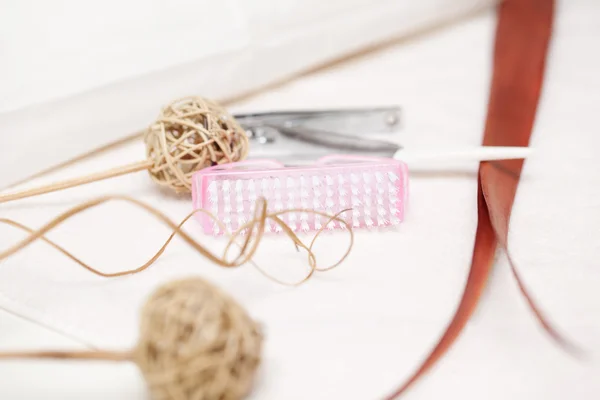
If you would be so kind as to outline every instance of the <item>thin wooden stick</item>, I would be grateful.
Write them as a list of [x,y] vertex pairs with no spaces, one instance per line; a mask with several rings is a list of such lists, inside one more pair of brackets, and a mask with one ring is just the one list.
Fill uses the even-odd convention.
[[132,141],[137,140],[143,135],[143,131],[138,131],[133,134],[118,139],[88,151],[58,164],[49,167],[25,178],[1,188],[3,190],[7,190],[26,183],[32,180],[60,170],[84,160],[94,157]]
[[62,359],[85,360],[125,361],[129,361],[132,357],[131,351],[123,352],[101,351],[39,351],[37,352],[34,351],[30,352],[12,352],[0,353],[0,359]]
[[10,194],[0,195],[0,203],[2,203],[34,196],[53,192],[98,181],[131,173],[147,170],[152,166],[152,160],[145,160],[101,172],[52,184],[45,186]]

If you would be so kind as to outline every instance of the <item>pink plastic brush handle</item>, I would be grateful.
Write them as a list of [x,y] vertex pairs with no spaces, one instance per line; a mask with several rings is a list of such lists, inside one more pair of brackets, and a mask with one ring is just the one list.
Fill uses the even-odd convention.
[[223,170],[244,169],[244,167],[253,167],[276,168],[282,168],[286,166],[278,161],[271,159],[256,159],[254,160],[248,160],[217,165],[206,168],[199,171],[200,174],[217,170]]
[[[335,155],[329,155],[307,165],[295,165],[287,167],[276,160],[252,160],[215,166],[199,171],[194,175],[192,195],[195,208],[209,209],[224,223],[228,232],[237,229],[251,217],[253,203],[259,194],[267,199],[271,210],[281,210],[285,208],[296,210],[309,208],[334,214],[339,211],[348,210],[347,218],[351,218],[352,228],[395,225],[403,220],[407,193],[407,172],[404,162],[388,158]],[[285,215],[291,230],[317,230],[322,228],[320,219],[298,211],[293,211]],[[215,233],[214,222],[200,214],[198,219],[207,233]],[[328,229],[344,228],[333,223]]]

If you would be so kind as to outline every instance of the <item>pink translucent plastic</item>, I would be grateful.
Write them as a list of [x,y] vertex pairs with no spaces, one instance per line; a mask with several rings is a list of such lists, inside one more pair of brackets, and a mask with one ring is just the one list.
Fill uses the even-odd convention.
[[[405,164],[394,159],[345,156],[326,156],[311,165],[295,166],[286,166],[274,160],[253,160],[210,167],[195,173],[192,180],[193,209],[201,208],[213,212],[229,232],[234,231],[252,218],[257,198],[263,197],[267,200],[269,212],[274,212],[294,209],[298,211],[284,213],[280,217],[295,231],[313,231],[321,228],[328,220],[300,210],[302,209],[315,210],[332,215],[347,209],[341,216],[352,228],[371,228],[395,225],[403,222],[408,192],[408,172]],[[211,218],[202,213],[196,213],[205,233],[218,234],[222,233]],[[327,229],[343,229],[346,225],[334,221],[326,225]],[[271,221],[267,226],[267,231],[277,232],[281,229]]]

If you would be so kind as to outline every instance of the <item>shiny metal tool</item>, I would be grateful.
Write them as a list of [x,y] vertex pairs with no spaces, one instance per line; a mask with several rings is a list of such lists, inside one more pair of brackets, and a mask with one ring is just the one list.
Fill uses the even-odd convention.
[[[272,158],[287,162],[299,162],[315,160],[332,153],[338,154],[361,155],[384,157],[390,157],[403,147],[397,144],[397,134],[401,127],[401,115],[400,108],[396,106],[384,107],[306,111],[283,111],[234,115],[236,119],[246,131],[250,139],[252,150],[249,159]],[[380,135],[395,137],[396,143],[375,138]]]

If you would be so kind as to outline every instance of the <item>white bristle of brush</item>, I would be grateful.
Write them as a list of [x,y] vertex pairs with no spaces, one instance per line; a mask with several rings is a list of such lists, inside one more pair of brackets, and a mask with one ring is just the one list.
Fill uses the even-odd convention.
[[442,149],[433,151],[429,150],[418,151],[404,150],[400,150],[394,154],[394,158],[409,164],[419,162],[438,162],[475,161],[479,162],[484,161],[504,160],[513,159],[524,159],[531,155],[533,149],[526,147],[492,146],[480,146],[482,147],[451,149]]

